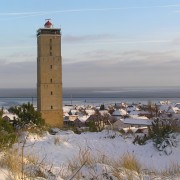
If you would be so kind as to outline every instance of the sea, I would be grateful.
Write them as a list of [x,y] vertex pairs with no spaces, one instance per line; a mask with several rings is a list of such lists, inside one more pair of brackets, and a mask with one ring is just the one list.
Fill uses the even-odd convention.
[[[149,102],[156,103],[162,101],[170,101],[174,103],[180,103],[180,86],[178,87],[93,87],[89,88],[79,87],[72,87],[74,88],[69,87],[63,88],[63,105],[95,105],[97,106],[103,104],[112,104],[119,103],[123,102],[128,104],[137,103],[141,103],[146,104]],[[37,104],[37,98],[36,89],[34,88],[23,89],[23,88],[14,89],[14,88],[9,89],[1,88],[0,91],[0,107],[8,108],[12,106],[16,106],[24,103],[31,102],[36,108]]]

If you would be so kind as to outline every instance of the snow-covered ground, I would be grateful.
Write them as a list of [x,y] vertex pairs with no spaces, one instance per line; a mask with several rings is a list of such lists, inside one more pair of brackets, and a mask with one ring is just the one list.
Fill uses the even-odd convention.
[[[169,155],[167,155],[163,152],[158,151],[153,145],[153,141],[149,141],[146,145],[138,145],[132,143],[133,137],[123,136],[118,132],[114,131],[104,131],[95,133],[88,132],[80,134],[76,134],[71,131],[63,131],[56,129],[57,132],[56,135],[52,135],[47,132],[44,136],[29,134],[26,141],[24,151],[25,156],[32,156],[37,158],[39,162],[45,166],[53,172],[57,179],[63,179],[61,174],[67,174],[68,178],[69,163],[72,161],[76,161],[80,160],[81,153],[87,152],[97,159],[101,156],[109,159],[114,160],[120,159],[123,155],[127,153],[132,154],[135,156],[142,166],[142,169],[148,169],[154,171],[161,171],[166,169],[174,164],[180,165],[180,144],[179,142],[177,148],[173,147],[173,152]],[[19,149],[20,151],[24,141],[22,141],[14,145],[14,149]],[[178,141],[180,142],[180,136],[178,136]],[[80,170],[83,171],[84,167]],[[85,179],[89,179],[86,176]],[[107,170],[107,166],[105,169]]]

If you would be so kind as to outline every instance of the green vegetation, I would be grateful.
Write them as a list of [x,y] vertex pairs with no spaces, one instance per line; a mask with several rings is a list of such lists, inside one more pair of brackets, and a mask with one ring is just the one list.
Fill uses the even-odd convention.
[[[176,138],[175,129],[172,127],[174,127],[170,121],[168,120],[161,120],[157,118],[154,122],[153,122],[151,127],[149,127],[149,132],[148,137],[153,140],[155,146],[158,150],[163,151],[168,155],[172,153],[171,147],[177,145]],[[171,149],[167,151],[166,149],[169,148]]]
[[16,133],[14,127],[8,122],[2,119],[2,111],[0,111],[0,149],[8,147],[12,145],[16,140]]
[[89,127],[89,131],[92,132],[98,132],[98,129],[95,122],[94,121],[90,121],[87,123],[87,127]]
[[41,117],[41,114],[35,110],[32,104],[28,103],[29,104],[23,104],[20,106],[11,107],[9,110],[9,112],[10,112],[17,115],[17,118],[11,123],[7,121],[2,119],[3,112],[1,110],[0,113],[0,149],[9,147],[16,141],[18,132],[20,130],[25,129],[31,132],[42,134],[43,130],[47,130],[44,125],[45,125],[44,121]]
[[28,103],[27,104],[23,104],[20,106],[11,107],[9,110],[9,112],[16,114],[18,117],[19,118],[15,119],[15,125],[21,128],[23,128],[28,125],[32,124],[33,125],[41,126],[45,124],[43,119],[41,118],[41,114],[35,110],[32,104]]

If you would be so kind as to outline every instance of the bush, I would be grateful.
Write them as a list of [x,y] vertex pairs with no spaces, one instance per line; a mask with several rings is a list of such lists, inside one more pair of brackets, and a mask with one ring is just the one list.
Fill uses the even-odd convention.
[[15,119],[15,123],[14,124],[19,127],[22,128],[28,125],[36,124],[34,125],[40,126],[44,125],[44,121],[41,117],[41,114],[35,110],[32,104],[28,103],[27,104],[23,104],[20,106],[11,107],[9,110],[9,112],[16,114],[18,117],[19,118]]
[[4,148],[11,146],[16,140],[17,135],[16,135],[14,127],[8,122],[4,120],[0,117],[0,147],[1,149]]
[[87,124],[88,128],[89,126],[89,131],[92,132],[98,132],[98,129],[94,121],[89,121]]
[[171,154],[172,150],[172,147],[177,145],[176,136],[174,132],[176,132],[175,131],[172,125],[169,120],[165,120],[155,119],[153,123],[152,122],[152,126],[148,128],[148,137],[152,139],[156,148],[161,151],[164,151],[167,155]]
[[139,136],[137,135],[134,140],[133,143],[133,144],[137,144],[136,143],[140,145],[145,145],[147,140],[149,139],[146,135],[146,134],[143,136]]

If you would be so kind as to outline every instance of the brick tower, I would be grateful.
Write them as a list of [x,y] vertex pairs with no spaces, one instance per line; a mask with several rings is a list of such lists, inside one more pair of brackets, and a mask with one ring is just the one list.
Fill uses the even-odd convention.
[[62,99],[62,68],[61,45],[61,29],[59,28],[53,28],[52,24],[48,19],[44,26],[44,28],[41,28],[37,30],[37,107],[38,111],[42,114],[42,118],[44,118],[46,123],[49,125],[53,127],[61,127],[63,126],[63,122]]

